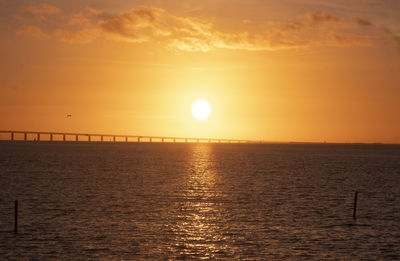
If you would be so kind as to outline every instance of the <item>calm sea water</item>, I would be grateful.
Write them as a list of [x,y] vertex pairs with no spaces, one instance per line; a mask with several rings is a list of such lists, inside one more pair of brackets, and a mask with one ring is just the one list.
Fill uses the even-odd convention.
[[[400,146],[334,145],[167,144],[109,144],[17,143],[1,142],[0,150],[0,259],[21,260],[163,260],[198,259],[235,260],[393,260],[400,259]],[[13,235],[14,199],[19,199],[19,234]],[[359,193],[357,220],[352,219],[354,193],[357,189]]]

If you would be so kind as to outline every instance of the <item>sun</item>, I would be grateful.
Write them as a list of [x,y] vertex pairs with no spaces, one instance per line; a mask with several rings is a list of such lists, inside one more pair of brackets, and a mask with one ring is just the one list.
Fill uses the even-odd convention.
[[210,105],[206,100],[202,99],[197,99],[192,105],[192,113],[195,118],[200,121],[204,121],[208,119],[210,115],[211,111],[211,107]]

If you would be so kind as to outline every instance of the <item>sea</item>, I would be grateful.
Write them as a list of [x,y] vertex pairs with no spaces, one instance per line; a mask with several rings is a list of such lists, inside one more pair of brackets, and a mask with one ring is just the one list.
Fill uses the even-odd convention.
[[[0,260],[400,260],[400,145],[314,144],[198,144],[53,142],[17,142],[1,141],[0,146]],[[14,232],[14,201],[18,199],[18,232]],[[356,191],[357,195],[356,218],[353,217]]]

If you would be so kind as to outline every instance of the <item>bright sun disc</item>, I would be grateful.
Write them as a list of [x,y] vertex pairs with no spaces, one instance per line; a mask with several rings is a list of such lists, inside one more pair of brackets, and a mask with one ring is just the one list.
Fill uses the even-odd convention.
[[199,99],[194,102],[192,106],[192,113],[195,118],[200,121],[204,121],[208,119],[211,112],[211,107],[209,103],[205,100],[203,99]]

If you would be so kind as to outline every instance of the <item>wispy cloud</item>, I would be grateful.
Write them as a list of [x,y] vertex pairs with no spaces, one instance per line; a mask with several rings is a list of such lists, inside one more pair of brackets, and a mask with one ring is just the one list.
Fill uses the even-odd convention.
[[68,23],[70,25],[74,25],[84,27],[90,27],[91,25],[91,23],[89,19],[81,12],[80,13],[74,14],[69,18]]
[[306,16],[309,21],[316,24],[321,23],[338,23],[342,21],[342,19],[334,15],[327,12],[308,12]]
[[26,12],[33,14],[37,18],[40,20],[44,20],[46,16],[51,15],[57,14],[61,13],[61,10],[55,6],[45,3],[44,4],[37,6],[24,6],[23,9]]
[[333,43],[335,43],[339,46],[346,46],[357,45],[361,46],[366,45],[370,45],[372,40],[365,36],[362,36],[353,34],[335,33],[331,33],[331,38]]
[[366,19],[362,19],[362,18],[357,17],[356,16],[355,21],[358,25],[365,26],[373,26],[373,23],[370,21]]
[[328,12],[318,12],[312,11],[314,12],[308,12],[306,15],[307,20],[311,23],[314,24],[330,24],[340,26],[372,26],[373,24],[371,21],[364,18],[356,17],[354,17],[350,19],[337,16]]
[[[339,31],[335,34],[331,34],[331,30],[337,30],[339,26],[348,25],[365,25],[370,24],[368,20],[357,19],[347,20],[326,12],[308,12],[304,17],[282,24],[271,21],[265,21],[265,23],[271,25],[262,32],[258,33],[248,32],[227,33],[219,30],[210,22],[191,17],[176,16],[162,9],[153,7],[140,7],[116,14],[112,14],[101,12],[97,12],[98,23],[104,32],[128,41],[141,42],[155,40],[166,43],[169,48],[176,51],[203,52],[219,49],[246,50],[250,51],[263,50],[272,50],[305,47],[315,45],[364,45],[370,43],[368,37],[350,33],[343,34]],[[325,30],[316,31],[312,28],[318,25],[333,27]],[[253,25],[247,20],[245,25]]]
[[44,39],[48,39],[49,37],[48,35],[44,33],[41,29],[35,26],[25,25],[23,25],[18,28],[16,32],[17,35],[21,35],[30,36],[35,38]]
[[94,29],[84,29],[74,32],[69,31],[61,29],[55,29],[54,34],[60,41],[68,43],[77,44],[86,44],[92,42],[97,38],[98,38],[98,30]]
[[167,28],[164,28],[169,25],[164,20],[165,10],[153,7],[143,7],[139,8],[134,8],[128,11],[118,14],[114,14],[103,12],[97,12],[98,24],[104,32],[120,38],[123,40],[135,42],[143,42],[155,37],[160,34],[169,33]]
[[[257,26],[259,32],[249,31],[225,32],[216,28],[212,22],[206,20],[188,16],[177,16],[164,9],[152,6],[143,6],[117,13],[110,13],[88,7],[85,12],[71,15],[64,27],[56,29],[52,34],[61,41],[65,42],[82,44],[89,43],[101,37],[114,40],[132,42],[153,42],[158,43],[175,52],[204,52],[221,49],[256,51],[265,50],[273,50],[308,47],[313,46],[342,46],[371,44],[372,38],[367,34],[361,34],[359,29],[372,27],[373,23],[369,20],[357,17],[343,17],[327,12],[317,12],[311,11],[300,17],[294,18],[290,21],[284,22],[271,21],[255,22],[248,20],[242,21],[247,27]],[[62,12],[57,8],[44,5],[36,8],[32,7],[30,10],[39,13],[49,13]],[[37,27],[35,35],[45,34]],[[75,31],[72,26],[79,26]]]

